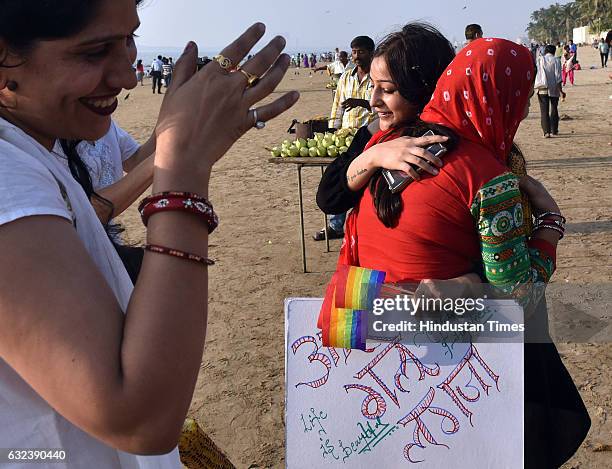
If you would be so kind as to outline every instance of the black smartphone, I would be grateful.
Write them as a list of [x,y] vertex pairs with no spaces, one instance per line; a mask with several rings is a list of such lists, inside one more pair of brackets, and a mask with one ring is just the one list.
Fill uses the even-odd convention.
[[[402,190],[414,180],[409,174],[399,170],[393,170],[383,169],[382,173],[392,193],[396,193]],[[447,151],[446,147],[439,143],[435,143],[425,149],[437,157],[442,157]],[[418,166],[414,164],[409,165],[420,174],[423,170]],[[434,136],[436,134],[429,129],[422,137]]]

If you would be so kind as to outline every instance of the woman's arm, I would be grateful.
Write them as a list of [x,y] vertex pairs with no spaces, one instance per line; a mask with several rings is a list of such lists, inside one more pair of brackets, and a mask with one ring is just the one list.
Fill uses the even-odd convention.
[[148,158],[152,156],[155,152],[156,146],[156,138],[154,132],[147,141],[131,156],[124,161],[123,162],[123,169],[127,174],[139,165]]
[[371,147],[367,151],[363,151],[372,136],[368,127],[362,127],[356,135],[348,151],[329,165],[320,183],[317,195],[317,203],[323,212],[329,214],[343,213],[354,207],[361,197],[362,191],[375,171],[381,167],[389,169],[400,169],[406,171],[418,180],[420,176],[409,164],[416,164],[432,175],[438,174],[437,167],[442,167],[442,161],[423,148],[435,143],[445,143],[448,137],[438,136],[414,138],[410,137],[403,137]]
[[153,183],[154,163],[154,154],[151,154],[148,158],[141,162],[116,183],[99,190],[96,193],[113,204],[113,210],[110,214],[110,209],[108,205],[98,198],[92,197],[91,201],[98,217],[103,223],[107,223],[113,218],[121,214],[133,204],[146,190]]
[[[0,244],[6,247],[0,269],[0,357],[55,410],[84,431],[115,448],[137,454],[165,454],[176,445],[182,424],[190,404],[200,365],[206,331],[207,305],[207,268],[200,264],[170,256],[147,252],[125,316],[105,279],[85,248],[70,222],[55,216],[30,216],[0,225]],[[290,59],[279,55],[286,42],[276,37],[249,62],[251,72],[266,76],[257,85],[247,90],[241,74],[225,74],[216,63],[194,75],[197,53],[195,44],[188,48],[177,64],[174,80],[163,103],[158,126],[153,189],[157,192],[172,190],[194,192],[206,197],[211,166],[253,125],[250,108],[271,94],[285,74]],[[161,212],[150,218],[147,233],[147,242],[206,256],[208,251],[208,227],[198,217],[182,212]],[[256,24],[221,53],[238,63],[264,34],[264,25]],[[259,108],[260,119],[270,120],[294,104],[297,93],[289,93]]]
[[346,175],[348,188],[353,191],[361,190],[367,184],[374,172],[380,168],[404,171],[416,180],[420,180],[420,176],[411,165],[415,165],[434,176],[438,174],[438,168],[442,166],[442,160],[429,152],[424,148],[435,143],[445,143],[448,137],[436,135],[432,136],[415,138],[411,137],[402,137],[370,147],[350,163]]
[[[480,189],[472,205],[471,211],[477,222],[481,243],[482,256],[485,268],[485,274],[490,284],[499,288],[506,294],[513,296],[525,308],[531,308],[537,304],[544,290],[535,286],[548,283],[555,269],[556,251],[559,235],[556,231],[545,229],[537,230],[529,241],[526,236],[518,177],[511,173],[506,173],[491,180]],[[541,185],[527,176],[525,186],[535,211],[559,212],[558,206]]]
[[355,206],[361,196],[361,192],[349,189],[346,176],[348,167],[353,160],[359,156],[372,136],[367,125],[358,130],[347,152],[339,156],[327,167],[318,187],[316,198],[317,204],[324,213],[331,214],[338,214],[346,212]]

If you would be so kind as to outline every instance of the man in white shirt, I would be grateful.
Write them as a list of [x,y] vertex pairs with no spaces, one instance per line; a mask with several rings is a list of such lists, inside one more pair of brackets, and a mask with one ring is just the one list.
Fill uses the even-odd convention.
[[336,82],[345,71],[350,67],[348,57],[348,53],[345,51],[341,51],[338,55],[339,59],[326,65],[322,65],[313,69],[315,72],[318,71],[327,70],[330,75]]
[[541,124],[545,139],[549,138],[553,135],[557,135],[559,122],[558,108],[559,98],[563,94],[562,87],[562,81],[561,62],[554,57],[556,49],[554,45],[546,45],[544,51],[544,55],[538,58],[537,64],[538,70],[538,74],[544,78],[545,86],[538,87],[537,92],[541,114]]
[[155,59],[154,59],[151,65],[151,72],[150,74],[152,78],[152,86],[153,94],[155,94],[157,88],[157,93],[162,94],[161,90],[162,84],[162,73],[163,67],[162,56],[160,55]]

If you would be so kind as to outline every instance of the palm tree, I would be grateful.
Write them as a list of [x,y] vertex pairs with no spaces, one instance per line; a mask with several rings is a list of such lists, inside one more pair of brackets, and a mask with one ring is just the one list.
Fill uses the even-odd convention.
[[570,37],[571,30],[575,24],[574,3],[563,5],[557,3],[547,8],[542,8],[532,13],[531,17],[532,21],[527,28],[529,35],[540,42],[547,42],[551,43],[562,39],[566,39]]
[[580,19],[590,26],[592,31],[598,33],[606,28],[612,27],[612,11],[609,0],[576,0],[576,6],[580,16]]

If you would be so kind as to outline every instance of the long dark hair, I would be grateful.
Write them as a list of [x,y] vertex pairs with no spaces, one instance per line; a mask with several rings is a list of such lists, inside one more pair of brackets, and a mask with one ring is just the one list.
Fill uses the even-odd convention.
[[[382,175],[382,170],[380,167],[370,179],[369,186],[378,218],[387,228],[395,228],[399,221],[400,216],[403,210],[403,204],[401,193],[392,193],[390,190],[386,181]],[[434,124],[424,122],[419,119],[411,125],[399,130],[392,135],[415,137],[419,137],[429,130],[431,130],[437,135],[447,136],[449,139],[443,144],[450,152],[456,145],[459,137],[451,130],[446,127]]]
[[[405,25],[402,29],[387,36],[378,44],[373,56],[384,58],[391,76],[401,96],[410,103],[417,106],[419,114],[431,97],[441,74],[455,57],[454,47],[438,30],[429,24],[414,22]],[[378,170],[372,177],[369,184],[378,217],[384,225],[391,228],[396,226],[403,208],[401,194],[392,194],[382,176],[382,171]],[[414,123],[406,123],[406,127],[397,131],[402,135],[417,137],[431,129],[437,134],[449,136],[449,140],[445,145],[449,150],[456,144],[457,138],[453,132],[443,127],[430,124],[418,120]]]
[[95,192],[88,167],[83,161],[78,152],[77,148],[80,141],[61,139],[59,141],[63,151],[67,159],[69,169],[74,179],[80,184],[89,200],[95,199],[101,202],[108,210],[104,218],[107,220],[103,224],[109,235],[121,233],[124,230],[118,225],[108,223],[113,219],[115,208],[112,202]]
[[[38,41],[59,39],[69,37],[83,30],[95,15],[100,4],[101,0],[48,0],[44,1],[24,0],[0,0],[0,37],[8,44],[5,54],[9,52],[24,57]],[[6,54],[0,58],[0,64],[4,61]]]
[[426,23],[413,22],[405,25],[401,30],[387,35],[378,45],[372,57],[383,57],[401,96],[421,110],[430,99],[439,77],[446,68],[455,57],[454,47],[437,29]]

